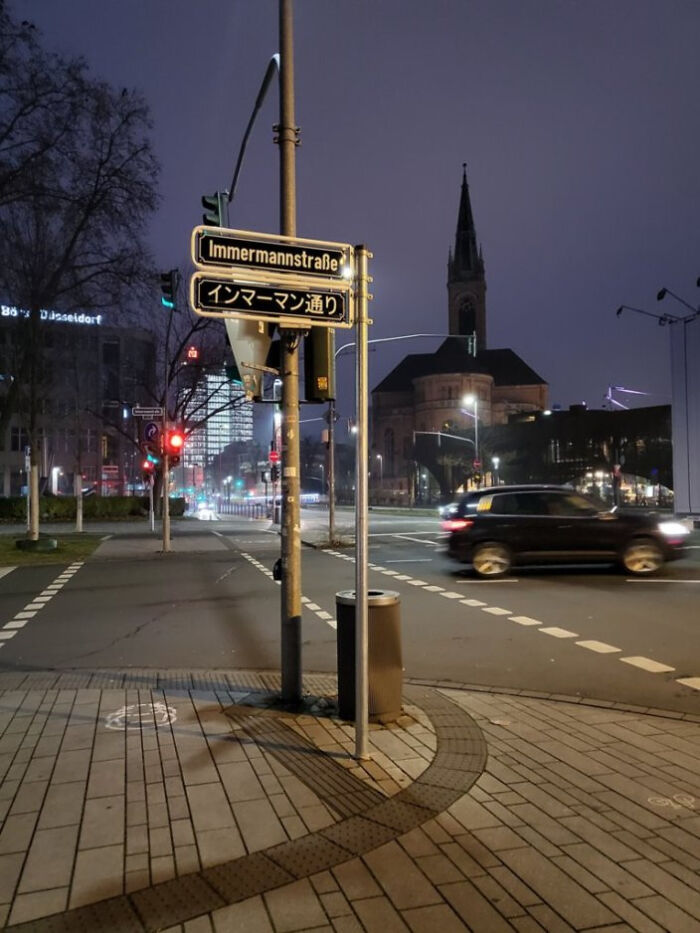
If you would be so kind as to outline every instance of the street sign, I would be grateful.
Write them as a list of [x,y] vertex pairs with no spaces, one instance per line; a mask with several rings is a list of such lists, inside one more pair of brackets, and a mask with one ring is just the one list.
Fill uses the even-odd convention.
[[145,441],[150,442],[157,440],[160,432],[160,426],[155,421],[148,421],[143,428],[143,437]]
[[223,270],[243,269],[249,274],[256,272],[255,279],[272,272],[277,279],[278,274],[340,282],[347,282],[354,276],[354,249],[348,244],[313,240],[204,226],[194,227],[192,235],[192,259],[196,266],[211,270],[211,266]]
[[294,283],[288,285],[260,284],[228,278],[203,272],[194,272],[190,282],[190,302],[193,309],[200,316],[218,318],[244,318],[270,321],[291,327],[326,326],[344,328],[351,327],[353,323],[351,311],[352,302],[347,288],[330,288]]
[[269,454],[269,462],[274,463],[279,463],[281,456],[279,452],[275,450],[271,450]]
[[136,417],[144,417],[148,418],[163,417],[163,407],[150,407],[134,406],[132,409],[132,414]]

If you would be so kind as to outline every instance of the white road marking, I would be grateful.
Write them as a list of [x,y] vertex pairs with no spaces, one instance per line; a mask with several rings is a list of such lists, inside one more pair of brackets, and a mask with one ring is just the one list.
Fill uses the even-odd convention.
[[307,608],[311,609],[313,611],[317,611],[321,609],[321,607],[317,604],[312,602],[308,602],[307,604]]
[[7,631],[0,631],[0,639],[6,640],[11,638],[15,636],[16,632],[15,630],[11,630]]
[[486,606],[482,608],[482,611],[495,615],[512,615],[512,610],[502,608],[498,607],[490,607]]
[[333,616],[329,613],[324,610],[318,610],[316,614],[322,619],[326,621],[333,619]]
[[410,536],[406,534],[397,534],[396,537],[402,540],[411,541],[428,546],[436,547],[440,546],[441,542],[427,541],[423,539]]
[[676,583],[691,584],[700,584],[700,579],[640,579],[632,578],[626,580],[627,583],[648,584],[672,584]]
[[541,621],[525,616],[514,616],[516,615],[510,617],[509,621],[513,621],[520,625],[529,626],[542,625]]
[[504,579],[500,578],[496,580],[480,579],[473,579],[471,578],[454,580],[454,582],[458,584],[479,584],[492,585],[506,583],[519,583],[519,579],[509,577]]
[[410,585],[417,586],[425,587],[427,585],[427,581],[420,580],[416,579],[414,579],[410,581]]
[[578,634],[558,627],[542,627],[536,631],[558,638],[575,638],[579,637]]
[[395,577],[396,580],[401,581],[409,581],[412,579],[409,575],[401,574],[397,574]]
[[700,690],[700,677],[691,677],[689,678],[681,678],[677,679],[678,683],[696,690]]
[[619,652],[621,649],[599,641],[591,640],[584,640],[576,642],[577,645],[601,654]]
[[4,567],[0,568],[0,578],[1,578],[7,575],[17,568],[15,567],[17,566],[12,566],[8,567]]
[[443,592],[445,588],[435,585],[430,585],[425,587],[426,592]]
[[638,656],[627,657],[619,658],[620,661],[653,673],[670,672],[676,669],[675,668],[655,661],[646,657]]
[[25,626],[29,620],[27,619],[14,619],[4,624],[3,628],[7,630],[10,629],[17,629],[21,628]]
[[25,611],[16,613],[14,618],[19,619],[31,619],[36,615],[38,610],[32,611]]
[[449,599],[461,599],[463,594],[448,591],[444,591],[439,594],[443,597]]
[[387,560],[384,562],[388,564],[401,563],[427,562],[431,562],[434,560],[431,558],[413,558],[409,559],[395,559]]
[[461,603],[467,605],[471,607],[482,607],[488,604],[476,599],[468,598],[463,600],[462,598]]
[[24,607],[24,611],[29,611],[42,609],[45,603],[37,602],[31,602]]
[[398,575],[398,571],[390,570],[385,570],[382,572],[386,575],[392,576],[396,576]]

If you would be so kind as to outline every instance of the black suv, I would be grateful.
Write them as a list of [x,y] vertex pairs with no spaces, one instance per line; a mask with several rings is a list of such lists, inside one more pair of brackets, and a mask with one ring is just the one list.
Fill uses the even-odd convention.
[[450,556],[463,563],[471,563],[478,576],[494,578],[505,575],[514,564],[618,562],[629,574],[653,574],[667,561],[683,556],[688,530],[680,522],[654,514],[607,510],[603,505],[566,487],[541,485],[491,487],[469,492],[444,512],[443,527],[449,534],[447,551]]

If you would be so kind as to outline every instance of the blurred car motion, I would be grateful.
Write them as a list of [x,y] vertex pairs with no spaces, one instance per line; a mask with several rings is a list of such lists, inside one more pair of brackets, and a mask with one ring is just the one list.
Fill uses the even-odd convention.
[[471,564],[476,574],[482,577],[496,578],[506,575],[514,565],[568,563],[617,563],[629,574],[649,575],[658,571],[666,562],[684,556],[689,529],[681,522],[650,513],[641,513],[607,508],[602,504],[569,488],[545,485],[490,487],[468,492],[444,513],[442,527],[448,534],[447,552],[454,560]]

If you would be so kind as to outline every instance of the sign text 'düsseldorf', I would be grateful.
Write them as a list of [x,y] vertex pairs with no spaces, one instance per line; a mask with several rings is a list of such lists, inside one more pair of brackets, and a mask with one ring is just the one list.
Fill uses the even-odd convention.
[[289,274],[299,277],[321,278],[346,283],[353,275],[354,251],[348,244],[335,243],[202,226],[194,227],[192,238],[192,260],[199,267],[224,269],[243,268],[250,272],[254,270],[270,274]]
[[280,322],[290,321],[307,326],[351,327],[353,323],[349,311],[351,303],[350,293],[346,289],[308,288],[303,284],[295,284],[287,286],[267,285],[238,281],[201,272],[195,272],[191,278],[190,291],[190,303],[196,314],[209,317],[261,319]]

